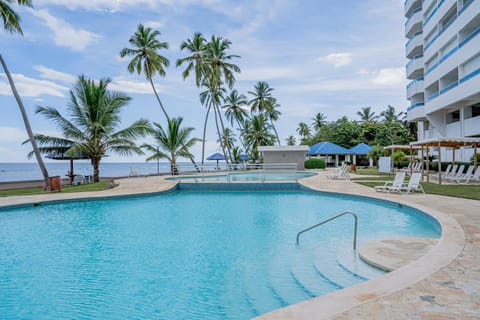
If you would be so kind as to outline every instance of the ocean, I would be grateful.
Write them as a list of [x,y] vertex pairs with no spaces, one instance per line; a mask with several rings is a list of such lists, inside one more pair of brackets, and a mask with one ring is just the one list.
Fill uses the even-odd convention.
[[[41,180],[43,179],[39,166],[35,161],[31,163],[0,163],[0,182],[18,181]],[[136,171],[143,175],[153,174],[157,174],[157,162],[100,162],[100,177],[117,177],[128,176],[130,172],[130,168],[134,167]],[[59,176],[66,179],[69,169],[69,161],[57,161],[53,162],[45,162],[49,176]],[[93,169],[89,161],[74,161],[74,174],[92,175]],[[167,162],[159,162],[158,173],[166,173],[170,171],[170,164]]]

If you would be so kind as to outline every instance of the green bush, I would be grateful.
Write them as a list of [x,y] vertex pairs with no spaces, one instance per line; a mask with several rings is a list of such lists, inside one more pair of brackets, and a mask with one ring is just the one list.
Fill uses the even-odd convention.
[[[477,164],[480,164],[480,153],[477,153],[476,156],[477,160]],[[473,164],[474,162],[474,156],[472,156],[470,160],[470,163]]]
[[305,168],[308,169],[324,169],[326,168],[326,164],[324,160],[320,159],[312,158],[313,159],[306,160],[305,163]]

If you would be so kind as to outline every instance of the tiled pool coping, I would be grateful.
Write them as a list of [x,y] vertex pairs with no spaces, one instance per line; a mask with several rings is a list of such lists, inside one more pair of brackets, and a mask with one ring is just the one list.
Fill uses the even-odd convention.
[[[397,319],[412,319],[412,303],[416,303],[416,313],[431,312],[432,298],[421,298],[425,296],[438,298],[439,292],[426,293],[425,287],[429,285],[438,273],[442,274],[459,259],[464,258],[471,268],[475,270],[474,279],[466,279],[475,281],[468,289],[472,291],[472,285],[479,292],[480,286],[480,258],[478,254],[480,245],[480,217],[472,216],[472,212],[480,212],[480,202],[478,201],[417,194],[409,195],[395,195],[375,193],[372,188],[365,187],[348,181],[326,179],[326,173],[322,172],[317,176],[306,178],[300,181],[303,186],[314,190],[367,196],[397,202],[411,206],[429,214],[439,221],[442,227],[442,236],[438,245],[420,259],[393,272],[361,284],[267,313],[255,319],[326,319],[387,318],[387,313],[392,311]],[[170,190],[176,187],[176,182],[166,180],[162,177],[119,179],[119,187],[101,192],[93,192],[62,194],[53,194],[0,198],[0,206],[16,205],[73,199],[99,198],[137,194],[152,194]],[[453,307],[445,307],[440,311],[455,317],[458,312],[467,312],[480,316],[478,305],[470,305],[467,300],[461,300]],[[407,304],[405,301],[405,296],[412,296]]]

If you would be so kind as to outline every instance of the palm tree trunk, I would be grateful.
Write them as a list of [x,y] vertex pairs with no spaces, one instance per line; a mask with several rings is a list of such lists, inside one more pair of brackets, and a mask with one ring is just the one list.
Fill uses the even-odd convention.
[[96,158],[94,158],[93,160],[92,158],[93,174],[93,182],[99,182],[99,167],[100,159]]
[[165,109],[164,108],[159,96],[155,88],[152,78],[149,79],[149,80],[157,100],[168,122],[170,119]]
[[239,139],[245,151],[246,154],[247,152],[247,148],[245,143],[241,134],[242,130],[243,129],[239,120],[237,118],[236,121],[237,122],[238,128],[240,132]]
[[[223,118],[220,110],[218,106],[216,107],[218,114],[218,116],[220,120],[221,128],[222,129],[221,132],[224,133],[225,131],[224,123],[223,122]],[[232,158],[230,147],[229,145],[225,145],[225,147],[228,153],[230,162],[233,163]]]
[[220,132],[220,129],[218,119],[217,110],[215,104],[213,104],[214,112],[215,116],[215,120],[217,132],[218,137],[221,148],[227,164],[228,164],[228,159],[223,142],[223,138]]
[[203,133],[202,144],[202,166],[204,163],[204,153],[205,149],[206,135],[206,131],[208,119],[209,113],[211,108],[211,104],[209,104],[206,115],[204,123]]
[[0,53],[0,63],[1,63],[9,82],[14,96],[20,109],[29,140],[31,142],[34,153],[39,166],[41,171],[44,178],[44,189],[49,192],[50,188],[50,185],[48,172],[46,168],[42,158],[40,154],[38,146],[34,137],[28,117],[22,101],[17,91],[13,80],[8,69],[6,64],[3,59]]
[[279,147],[281,145],[277,130],[276,129],[273,123],[272,119],[270,119],[271,124],[276,136]]

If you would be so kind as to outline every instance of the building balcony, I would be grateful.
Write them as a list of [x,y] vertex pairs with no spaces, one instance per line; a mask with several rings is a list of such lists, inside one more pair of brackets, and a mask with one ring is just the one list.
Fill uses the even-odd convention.
[[461,130],[461,125],[460,121],[456,121],[458,122],[451,123],[446,125],[447,138],[448,137],[459,137],[463,136]]
[[423,76],[424,70],[424,64],[423,55],[418,55],[411,59],[406,66],[406,75],[408,79],[415,79]]
[[422,30],[423,18],[422,11],[421,7],[414,10],[412,15],[409,18],[405,24],[405,33],[407,38],[413,37],[412,36],[416,33],[417,33]]
[[416,34],[415,33],[414,37],[409,40],[406,44],[406,58],[411,59],[415,56],[423,53],[423,39],[422,35],[424,35],[420,32]]
[[422,0],[405,0],[404,5],[405,10],[404,11],[405,17],[410,17],[412,12],[420,7],[421,9],[422,5]]
[[467,136],[479,136],[480,134],[480,116],[479,116],[467,119],[464,120],[464,135]]
[[407,93],[407,99],[410,100],[414,95],[421,94],[424,92],[424,79],[422,78],[418,78],[409,83],[409,84],[406,91]]
[[425,106],[423,102],[418,102],[411,105],[411,106],[407,108],[407,120],[411,122],[416,121],[418,121],[426,118],[425,110]]

